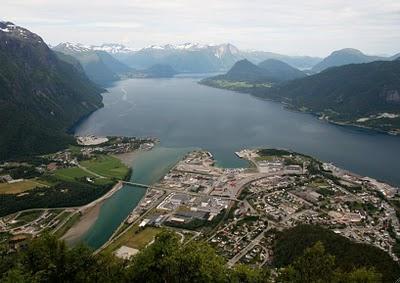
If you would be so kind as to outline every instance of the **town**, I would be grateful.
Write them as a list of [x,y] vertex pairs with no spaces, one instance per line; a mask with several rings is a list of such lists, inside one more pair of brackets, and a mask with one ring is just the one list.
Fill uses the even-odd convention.
[[[398,194],[398,189],[378,181],[353,174],[328,163],[322,163],[308,156],[284,150],[270,149],[248,149],[235,153],[240,157],[249,161],[251,166],[247,168],[224,169],[216,166],[211,153],[204,151],[193,151],[188,154],[158,182],[148,188],[147,193],[139,205],[126,220],[125,231],[121,231],[103,247],[111,246],[117,255],[127,258],[137,252],[137,246],[129,247],[129,236],[138,237],[142,232],[154,237],[159,227],[173,229],[183,237],[182,241],[189,241],[198,239],[207,241],[223,256],[227,259],[228,265],[232,266],[237,263],[244,263],[261,266],[270,263],[273,257],[272,245],[277,232],[301,224],[316,224],[327,228],[354,241],[373,245],[387,252],[397,261],[399,256],[393,249],[400,237],[400,225],[397,217],[398,211],[395,200]],[[149,237],[147,244],[152,243]]]

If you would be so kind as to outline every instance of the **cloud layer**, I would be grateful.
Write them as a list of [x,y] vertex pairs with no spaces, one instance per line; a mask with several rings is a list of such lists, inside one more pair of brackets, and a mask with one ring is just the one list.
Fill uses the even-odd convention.
[[78,42],[86,44],[98,44],[106,42],[119,42],[137,48],[153,44],[180,43],[184,42],[217,43],[230,42],[243,49],[253,49],[271,51],[289,54],[303,54],[324,56],[336,49],[347,47],[354,47],[371,54],[392,54],[400,51],[400,1],[392,0],[373,1],[369,0],[318,0],[301,1],[297,0],[198,0],[87,0],[2,0],[0,18],[11,21],[26,27],[39,34],[49,43],[54,44],[65,41]]

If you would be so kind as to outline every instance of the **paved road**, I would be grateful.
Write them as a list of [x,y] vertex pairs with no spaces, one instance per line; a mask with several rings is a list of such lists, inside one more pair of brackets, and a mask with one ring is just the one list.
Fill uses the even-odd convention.
[[86,172],[99,178],[102,179],[107,178],[105,177],[100,175],[94,172],[79,164],[78,163],[78,167]]
[[239,261],[240,259],[241,258],[257,245],[258,245],[264,236],[265,233],[273,227],[270,223],[269,223],[267,228],[264,230],[254,239],[243,249],[232,258],[227,263],[229,267],[231,267]]

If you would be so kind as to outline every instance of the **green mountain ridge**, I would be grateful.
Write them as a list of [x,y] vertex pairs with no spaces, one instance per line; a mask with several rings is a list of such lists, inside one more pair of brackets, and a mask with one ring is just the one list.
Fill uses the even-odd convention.
[[375,61],[370,63],[352,64],[329,68],[319,73],[285,82],[276,82],[271,84],[271,78],[260,72],[259,67],[249,62],[233,67],[227,74],[205,79],[200,83],[214,87],[223,88],[251,93],[259,97],[281,101],[290,107],[317,114],[333,122],[355,125],[392,133],[400,133],[400,60],[392,61]]
[[386,112],[395,113],[400,113],[400,65],[399,61],[377,61],[375,62],[360,64],[354,64],[330,68],[318,74],[301,79],[288,82],[266,91],[264,95],[286,100],[291,104],[299,108],[304,107],[311,109],[314,112],[323,112],[329,110],[332,117],[341,120],[350,120]]
[[317,73],[322,71],[331,67],[341,66],[351,64],[369,63],[370,62],[382,60],[391,60],[388,58],[378,56],[374,56],[366,55],[360,51],[356,49],[350,48],[347,48],[339,50],[333,52],[327,57],[317,64],[312,68],[312,72]]
[[60,60],[54,52],[50,50],[39,36],[9,22],[0,22],[0,134],[0,160],[26,155],[38,154],[57,150],[65,146],[72,141],[72,137],[65,134],[65,130],[81,117],[103,106],[100,93],[104,91],[92,83],[82,72],[71,64]]
[[258,64],[258,66],[269,73],[269,77],[273,78],[276,81],[282,82],[283,81],[287,81],[299,78],[303,78],[307,75],[303,72],[293,67],[286,63],[279,60],[273,59],[268,59]]

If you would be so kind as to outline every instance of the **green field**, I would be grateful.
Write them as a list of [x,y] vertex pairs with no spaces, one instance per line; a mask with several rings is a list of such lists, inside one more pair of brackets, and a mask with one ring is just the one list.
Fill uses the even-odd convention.
[[211,80],[207,81],[207,84],[212,86],[214,87],[233,90],[247,89],[256,87],[260,88],[261,87],[269,88],[273,85],[269,83],[253,83],[238,81],[217,80],[216,80]]
[[0,183],[0,194],[16,194],[24,192],[33,189],[37,187],[43,187],[47,185],[45,185],[36,181],[37,180],[34,179],[30,180],[25,180],[20,182],[12,183]]
[[127,246],[132,248],[139,249],[139,250],[143,248],[153,240],[156,235],[162,231],[160,228],[147,227],[142,230],[136,225],[130,228],[125,232],[116,240],[107,247],[104,251],[107,252],[112,252],[116,250],[122,246]]
[[99,175],[110,178],[124,179],[129,172],[129,168],[125,165],[118,159],[114,157],[107,155],[98,155],[93,159],[81,162],[81,165],[91,171]]
[[58,179],[65,181],[76,181],[76,178],[89,177],[93,178],[95,176],[77,167],[70,167],[72,168],[67,168],[59,169],[54,172],[54,176]]
[[80,178],[89,177],[94,180],[95,185],[104,185],[113,182],[112,178],[113,179],[124,179],[129,172],[129,168],[123,164],[120,160],[114,157],[107,155],[98,155],[92,159],[86,161],[80,162],[81,166],[87,169],[87,170],[77,167],[65,168],[56,170],[53,174],[56,180],[66,181],[69,182],[73,182]]

